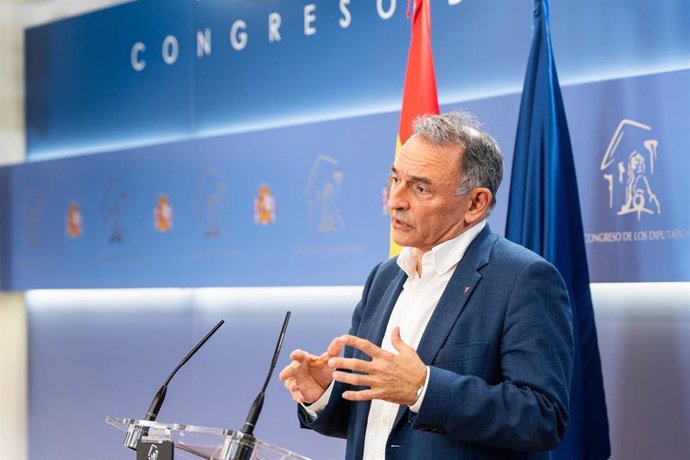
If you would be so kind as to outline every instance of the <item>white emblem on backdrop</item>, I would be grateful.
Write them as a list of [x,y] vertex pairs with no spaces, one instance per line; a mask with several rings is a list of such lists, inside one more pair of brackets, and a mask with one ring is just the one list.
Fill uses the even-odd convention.
[[338,161],[324,154],[320,154],[315,159],[312,165],[311,170],[304,187],[304,194],[311,215],[316,215],[318,220],[317,230],[325,232],[336,232],[344,230],[344,223],[339,210],[339,204],[343,179],[343,174],[338,165]]
[[101,203],[101,216],[105,225],[109,228],[109,233],[108,241],[111,243],[118,243],[122,242],[127,234],[127,230],[122,223],[122,217],[128,197],[127,191],[125,190],[122,179],[115,177],[110,177],[105,187]]
[[222,227],[222,206],[225,202],[226,188],[226,184],[223,177],[223,172],[218,169],[209,167],[202,172],[197,185],[195,201],[198,215],[205,221],[205,229],[204,233],[206,238],[213,238],[220,235]]
[[[608,182],[609,198],[609,208],[616,209],[619,216],[635,212],[639,221],[642,214],[661,214],[661,206],[658,198],[652,188],[652,181],[655,172],[654,168],[657,157],[658,140],[651,135],[651,127],[633,120],[623,119],[619,124],[610,141],[607,149],[602,159],[600,167],[604,180]],[[633,139],[633,142],[622,142],[625,138]]]
[[41,192],[37,188],[30,187],[24,190],[21,203],[21,208],[23,211],[23,219],[25,226],[25,230],[24,234],[28,245],[32,247],[37,247],[41,245],[42,241],[41,223],[45,213],[46,203]]

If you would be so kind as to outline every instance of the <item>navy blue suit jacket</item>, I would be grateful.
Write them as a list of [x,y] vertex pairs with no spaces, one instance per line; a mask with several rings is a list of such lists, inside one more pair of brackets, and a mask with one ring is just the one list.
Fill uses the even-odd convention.
[[[420,410],[416,415],[405,406],[400,408],[386,445],[386,459],[549,459],[548,450],[553,449],[561,439],[568,423],[568,397],[573,361],[572,320],[567,291],[560,275],[553,266],[532,252],[492,233],[487,225],[471,244],[455,270],[430,320],[416,352],[430,368],[429,384]],[[354,311],[350,333],[380,345],[392,310],[407,277],[393,259],[377,265],[368,277],[361,300]],[[326,435],[347,438],[346,459],[361,459],[370,402],[348,402],[340,396],[350,386],[336,382],[329,404],[313,423],[300,411],[301,425]],[[368,359],[361,351],[346,348],[345,355]]]

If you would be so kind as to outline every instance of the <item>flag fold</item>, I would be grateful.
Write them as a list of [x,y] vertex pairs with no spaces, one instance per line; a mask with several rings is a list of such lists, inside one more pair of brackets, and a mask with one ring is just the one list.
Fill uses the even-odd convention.
[[581,214],[572,148],[550,41],[548,0],[535,0],[533,37],[521,101],[513,161],[506,231],[506,237],[540,254],[557,268],[563,277],[568,288],[573,314],[573,329],[575,341],[574,367],[570,395],[570,425],[563,440],[551,455],[555,460],[578,459],[607,459],[610,455],[609,430],[599,352],[592,304]]

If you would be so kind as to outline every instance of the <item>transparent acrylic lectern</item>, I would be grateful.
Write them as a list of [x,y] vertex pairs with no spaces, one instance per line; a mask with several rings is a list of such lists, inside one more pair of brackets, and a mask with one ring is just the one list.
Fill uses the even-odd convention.
[[247,437],[241,433],[226,429],[131,419],[127,418],[107,417],[105,422],[126,432],[125,445],[136,450],[138,442],[171,442],[175,449],[175,458],[219,460],[309,460],[308,458],[285,449],[270,445],[253,437]]

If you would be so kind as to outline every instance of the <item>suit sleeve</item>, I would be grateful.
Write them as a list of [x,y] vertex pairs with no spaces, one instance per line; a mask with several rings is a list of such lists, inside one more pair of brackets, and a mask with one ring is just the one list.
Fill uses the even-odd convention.
[[[328,404],[317,418],[313,420],[311,418],[302,407],[298,405],[298,417],[302,428],[312,429],[323,435],[335,437],[346,438],[347,434],[350,411],[353,403],[342,398],[342,393],[348,390],[349,386],[340,382],[335,382]],[[380,264],[371,271],[364,286],[362,297],[355,308],[352,318],[352,324],[349,333],[355,334],[359,327],[363,313],[367,303],[368,294]],[[343,354],[347,357],[351,357],[353,351],[348,346]]]
[[568,397],[573,359],[572,315],[565,286],[557,270],[545,261],[535,260],[525,266],[514,280],[513,287],[504,313],[499,352],[501,381],[496,384],[490,384],[478,376],[457,374],[449,370],[431,366],[429,382],[423,405],[412,423],[414,429],[439,433],[465,441],[500,448],[522,451],[540,451],[553,449],[563,436],[568,423]]

